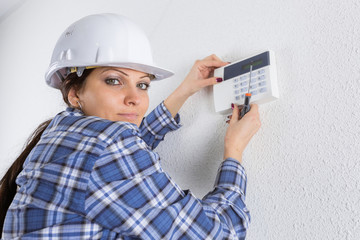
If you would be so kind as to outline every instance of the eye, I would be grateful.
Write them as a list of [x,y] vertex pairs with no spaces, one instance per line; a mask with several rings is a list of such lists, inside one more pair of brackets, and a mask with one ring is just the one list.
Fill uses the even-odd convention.
[[120,85],[121,84],[119,80],[114,78],[109,78],[105,79],[106,84],[111,85]]
[[147,89],[151,86],[147,83],[138,83],[137,86],[139,88],[142,90],[149,90]]

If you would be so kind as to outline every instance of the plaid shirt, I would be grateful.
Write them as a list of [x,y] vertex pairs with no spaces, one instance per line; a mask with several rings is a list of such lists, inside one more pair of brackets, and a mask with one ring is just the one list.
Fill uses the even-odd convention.
[[123,122],[114,122],[91,116],[84,116],[81,111],[70,108],[56,116],[45,131],[36,147],[32,151],[25,162],[23,170],[17,178],[18,191],[6,215],[3,232],[4,239],[138,239],[244,239],[249,219],[249,213],[244,204],[246,185],[246,175],[242,166],[234,159],[227,159],[220,165],[214,189],[201,200],[197,198],[189,191],[182,191],[161,168],[158,154],[152,151],[164,138],[166,133],[179,128],[179,116],[173,119],[163,103],[145,118],[139,129],[135,124]]

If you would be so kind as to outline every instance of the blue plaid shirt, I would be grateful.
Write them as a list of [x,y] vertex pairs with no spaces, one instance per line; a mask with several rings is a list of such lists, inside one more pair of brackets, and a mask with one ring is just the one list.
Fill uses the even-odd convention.
[[144,119],[139,129],[135,124],[123,122],[114,122],[91,116],[84,116],[81,111],[70,108],[56,116],[45,131],[36,147],[32,151],[25,162],[23,170],[17,178],[18,191],[6,215],[3,232],[4,239],[127,239],[244,239],[249,220],[249,213],[244,203],[246,187],[246,174],[239,162],[234,159],[226,159],[220,166],[213,190],[206,195],[202,200],[197,198],[189,191],[182,191],[161,168],[159,155],[152,150],[164,139],[166,133],[179,128],[179,115],[174,119],[162,103]]

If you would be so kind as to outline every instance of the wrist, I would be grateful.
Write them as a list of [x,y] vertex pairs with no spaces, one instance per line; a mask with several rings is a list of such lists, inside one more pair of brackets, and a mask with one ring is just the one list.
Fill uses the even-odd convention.
[[230,151],[225,151],[224,153],[224,157],[223,157],[225,161],[227,158],[231,158],[235,159],[241,163],[242,163],[242,153]]
[[188,98],[194,94],[194,92],[192,92],[192,89],[186,86],[186,85],[183,81],[174,92],[178,92],[176,93],[183,98],[187,99]]
[[179,87],[175,89],[175,90],[169,97],[164,100],[164,104],[171,114],[174,118],[178,112],[183,105],[186,101],[190,95],[188,93],[181,85]]

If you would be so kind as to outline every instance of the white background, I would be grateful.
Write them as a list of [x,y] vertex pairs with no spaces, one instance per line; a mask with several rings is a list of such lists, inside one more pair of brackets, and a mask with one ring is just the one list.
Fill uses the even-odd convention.
[[[214,53],[226,61],[234,61],[270,48],[276,54],[280,99],[275,102],[260,106],[262,126],[244,153],[244,164],[248,175],[247,204],[253,219],[246,239],[341,239],[354,240],[360,238],[360,122],[360,90],[360,5],[358,0],[335,1],[327,0],[274,0],[270,1],[260,0],[245,1],[187,0],[178,1],[164,0],[134,0],[130,1],[70,0],[53,1],[41,0],[28,0],[0,21],[0,104],[1,110],[0,139],[0,174],[4,173],[19,153],[26,139],[39,124],[65,108],[59,92],[45,85],[44,76],[56,40],[69,24],[88,14],[104,12],[115,12],[127,16],[144,28],[150,39],[157,64],[176,73],[172,78],[153,84],[150,90],[151,109],[158,104],[179,85],[195,60]],[[226,129],[225,119],[214,112],[211,88],[207,88],[192,97],[181,110],[183,128],[174,133],[169,134],[157,150],[162,158],[163,167],[183,189],[189,189],[200,198],[212,188],[217,168],[222,159],[223,139]]]

